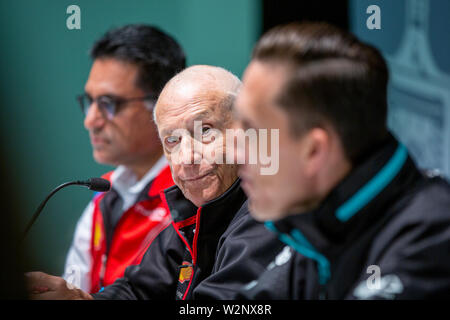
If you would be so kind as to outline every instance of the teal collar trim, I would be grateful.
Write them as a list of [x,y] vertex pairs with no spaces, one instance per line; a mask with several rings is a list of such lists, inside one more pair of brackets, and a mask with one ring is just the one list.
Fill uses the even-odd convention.
[[395,152],[391,158],[379,172],[365,185],[359,190],[348,200],[339,207],[336,211],[336,216],[341,222],[345,222],[353,216],[380,193],[395,177],[399,172],[408,158],[408,153],[406,147],[400,143]]
[[[338,220],[342,222],[347,221],[363,208],[386,188],[391,183],[401,170],[408,158],[408,153],[405,146],[399,143],[394,153],[383,167],[361,188],[355,193],[336,210],[335,215]],[[272,221],[268,221],[264,223],[267,228],[277,234],[280,240],[304,256],[317,262],[319,281],[320,285],[325,285],[331,277],[329,260],[310,243],[298,228],[291,229],[290,233],[286,233],[280,232]]]
[[275,226],[272,221],[268,221],[264,223],[268,229],[276,233],[281,241],[294,249],[304,256],[313,260],[317,262],[319,281],[320,285],[325,285],[329,280],[331,275],[330,270],[330,264],[327,258],[316,250],[304,236],[300,231],[296,229],[292,230],[290,234],[281,233]]

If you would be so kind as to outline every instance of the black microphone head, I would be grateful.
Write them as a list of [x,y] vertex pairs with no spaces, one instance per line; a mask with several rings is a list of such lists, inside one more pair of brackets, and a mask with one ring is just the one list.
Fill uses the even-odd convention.
[[111,185],[109,181],[105,179],[101,178],[91,178],[87,180],[88,184],[87,184],[89,189],[94,191],[103,192],[109,191],[111,187]]

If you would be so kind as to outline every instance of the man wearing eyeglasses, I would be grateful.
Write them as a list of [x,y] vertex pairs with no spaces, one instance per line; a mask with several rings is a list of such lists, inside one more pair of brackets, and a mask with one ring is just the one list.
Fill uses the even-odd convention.
[[169,216],[160,198],[160,192],[174,183],[164,155],[152,116],[152,110],[158,96],[166,82],[185,67],[185,56],[183,50],[175,40],[157,28],[145,25],[128,25],[109,31],[95,43],[91,51],[93,63],[85,88],[85,93],[77,97],[84,115],[84,126],[88,130],[93,150],[93,158],[99,163],[118,167],[113,171],[102,176],[112,182],[112,190],[105,194],[96,194],[85,210],[77,225],[72,245],[67,256],[64,277],[67,281],[89,292],[98,292],[103,286],[113,283],[115,279],[122,276],[126,267],[131,264],[138,264],[147,248],[155,237],[170,221]]

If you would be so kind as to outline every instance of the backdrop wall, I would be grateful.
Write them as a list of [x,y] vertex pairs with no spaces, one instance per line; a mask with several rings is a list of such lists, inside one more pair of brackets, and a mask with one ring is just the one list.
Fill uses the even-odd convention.
[[[405,144],[420,167],[430,169],[437,169],[448,178],[450,178],[450,58],[450,38],[449,34],[450,26],[450,1],[444,0],[350,0],[350,20],[351,30],[362,39],[378,47],[382,52],[387,60],[390,71],[388,124],[396,136]],[[369,5],[377,5],[380,10],[381,22],[380,29],[369,29],[366,25],[366,21],[370,15],[365,11]]]
[[[130,23],[149,23],[160,27],[176,38],[186,50],[189,64],[209,64],[221,66],[240,76],[249,60],[251,49],[260,32],[260,2],[256,0],[188,0],[171,0],[167,1],[133,0],[124,1],[110,0],[63,1],[45,0],[35,1],[16,0],[0,2],[0,38],[1,42],[0,77],[0,113],[1,141],[7,153],[3,155],[13,180],[7,183],[19,193],[23,213],[21,219],[24,226],[37,206],[50,190],[59,184],[69,180],[101,175],[110,168],[96,164],[92,158],[89,137],[83,126],[83,118],[75,99],[76,95],[82,92],[91,64],[87,53],[94,41],[110,28]],[[66,253],[70,245],[76,221],[93,194],[82,187],[69,187],[52,198],[28,236],[26,244],[30,246],[33,259],[30,268],[56,274],[62,273]],[[66,20],[71,15],[66,13],[67,6],[77,4],[81,11],[81,30],[68,30]]]

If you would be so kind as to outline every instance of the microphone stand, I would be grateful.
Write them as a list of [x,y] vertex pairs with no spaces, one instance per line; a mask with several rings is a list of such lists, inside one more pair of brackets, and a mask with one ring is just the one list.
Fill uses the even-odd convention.
[[24,241],[31,227],[40,214],[44,207],[48,201],[56,192],[65,187],[71,185],[83,185],[89,187],[91,190],[91,185],[89,181],[70,181],[72,182],[67,182],[60,185],[53,190],[41,203],[33,215],[25,230],[22,238],[22,242]]

